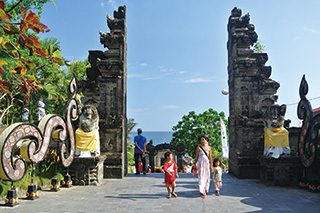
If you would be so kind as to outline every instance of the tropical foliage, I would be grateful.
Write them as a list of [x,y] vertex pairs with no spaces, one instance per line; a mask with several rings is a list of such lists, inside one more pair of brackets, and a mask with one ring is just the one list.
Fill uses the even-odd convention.
[[171,142],[174,145],[181,145],[185,147],[185,152],[189,154],[190,156],[195,157],[195,149],[199,142],[199,137],[202,135],[208,135],[209,139],[209,145],[213,147],[213,157],[221,157],[221,140],[220,117],[226,124],[227,122],[224,112],[219,113],[211,108],[206,111],[202,113],[198,114],[193,111],[189,112],[189,114],[183,116],[181,121],[179,121],[177,125],[172,128],[173,132],[173,138]]
[[[61,49],[59,41],[55,38],[40,39],[38,34],[48,32],[49,28],[44,24],[40,22],[40,16],[43,5],[50,0],[30,0],[26,1],[18,0],[0,0],[0,110],[0,130],[3,124],[9,125],[20,120],[22,108],[28,108],[30,112],[29,122],[33,122],[36,120],[35,113],[38,100],[42,99],[45,104],[47,113],[63,114],[65,103],[68,97],[67,87],[73,75],[78,79],[84,79],[86,70],[89,65],[88,61],[75,61],[67,64],[65,59],[60,54]],[[33,180],[37,182],[41,181],[41,185],[46,184],[50,178],[59,174],[60,168],[57,163],[58,160],[54,150],[50,150],[45,160],[35,167]],[[31,170],[29,164],[29,171],[25,177],[20,181],[16,182],[14,185],[25,189],[31,180]],[[6,182],[0,182],[0,195],[4,195],[10,184]]]
[[3,109],[1,118],[14,106],[26,107],[30,104],[32,94],[39,92],[43,87],[38,79],[43,68],[49,66],[53,66],[57,67],[64,64],[64,61],[60,53],[60,49],[54,48],[52,44],[44,45],[39,39],[38,34],[47,32],[50,30],[47,26],[40,22],[38,15],[34,12],[23,7],[24,4],[28,8],[39,8],[48,1],[28,1],[28,3],[20,1],[8,1],[0,0],[0,77],[1,109]]
[[134,158],[134,148],[133,143],[130,142],[131,138],[130,139],[130,134],[134,128],[137,124],[134,119],[130,118],[127,123],[127,138],[128,142],[127,145],[127,149],[128,167],[128,173],[131,173],[131,167],[135,165]]

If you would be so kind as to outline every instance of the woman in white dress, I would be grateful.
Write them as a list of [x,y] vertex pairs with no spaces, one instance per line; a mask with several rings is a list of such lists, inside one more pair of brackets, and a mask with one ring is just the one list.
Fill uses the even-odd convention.
[[199,185],[199,190],[202,198],[206,198],[205,197],[209,190],[210,184],[210,175],[212,172],[212,150],[210,146],[208,145],[209,137],[204,135],[200,137],[200,144],[196,149],[196,163],[195,168],[197,169]]

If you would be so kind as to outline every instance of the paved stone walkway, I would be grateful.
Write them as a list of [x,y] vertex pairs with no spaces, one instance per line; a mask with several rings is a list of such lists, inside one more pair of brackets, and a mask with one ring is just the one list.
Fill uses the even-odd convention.
[[177,181],[177,190],[178,198],[167,199],[162,174],[151,174],[144,176],[129,176],[119,180],[104,180],[103,184],[99,187],[89,186],[76,186],[69,189],[63,189],[59,192],[41,192],[39,199],[32,201],[20,200],[20,205],[11,208],[0,206],[0,212],[63,212],[121,212],[125,213],[130,212],[148,212],[152,213],[163,212],[169,213],[174,212],[184,213],[191,212],[230,212],[234,213],[243,212],[303,212],[307,213],[314,212],[320,212],[320,194],[316,194],[296,188],[276,187],[262,185],[258,180],[239,180],[227,174],[224,174],[223,188],[220,197],[216,197],[213,193],[213,185],[211,185],[210,192],[205,200],[200,199],[197,189],[197,179],[190,174],[181,174]]

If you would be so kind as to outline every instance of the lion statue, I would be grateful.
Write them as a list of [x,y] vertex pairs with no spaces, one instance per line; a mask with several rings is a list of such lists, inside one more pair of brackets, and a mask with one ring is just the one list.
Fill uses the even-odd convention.
[[99,127],[99,117],[97,108],[94,105],[90,104],[85,104],[82,109],[79,118],[79,127],[76,131],[76,155],[79,155],[79,157],[87,157],[98,156],[100,153]]
[[94,130],[98,129],[99,119],[99,117],[98,112],[95,106],[90,104],[87,104],[82,108],[81,113],[79,117],[79,127],[85,132],[90,132]]

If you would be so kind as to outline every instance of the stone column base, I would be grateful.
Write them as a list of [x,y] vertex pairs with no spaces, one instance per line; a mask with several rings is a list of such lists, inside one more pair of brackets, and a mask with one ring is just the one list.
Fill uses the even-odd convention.
[[229,171],[230,173],[238,178],[243,179],[258,179],[260,176],[260,165],[259,160],[255,157],[238,157],[235,159],[230,159],[229,162]]
[[106,158],[103,164],[103,178],[111,179],[116,178],[116,179],[119,178],[119,179],[123,178],[124,174],[124,170],[123,165],[124,167],[123,161],[122,163],[123,159],[121,156],[115,154],[113,155],[108,154],[107,156],[106,154]]
[[104,165],[103,168],[103,178],[110,179],[119,179],[123,178],[123,171],[122,167],[116,166],[110,166]]
[[69,173],[70,173],[72,179],[73,185],[99,185],[101,182],[103,178],[103,160],[105,159],[98,157],[89,157],[87,158],[75,158],[69,169]]

